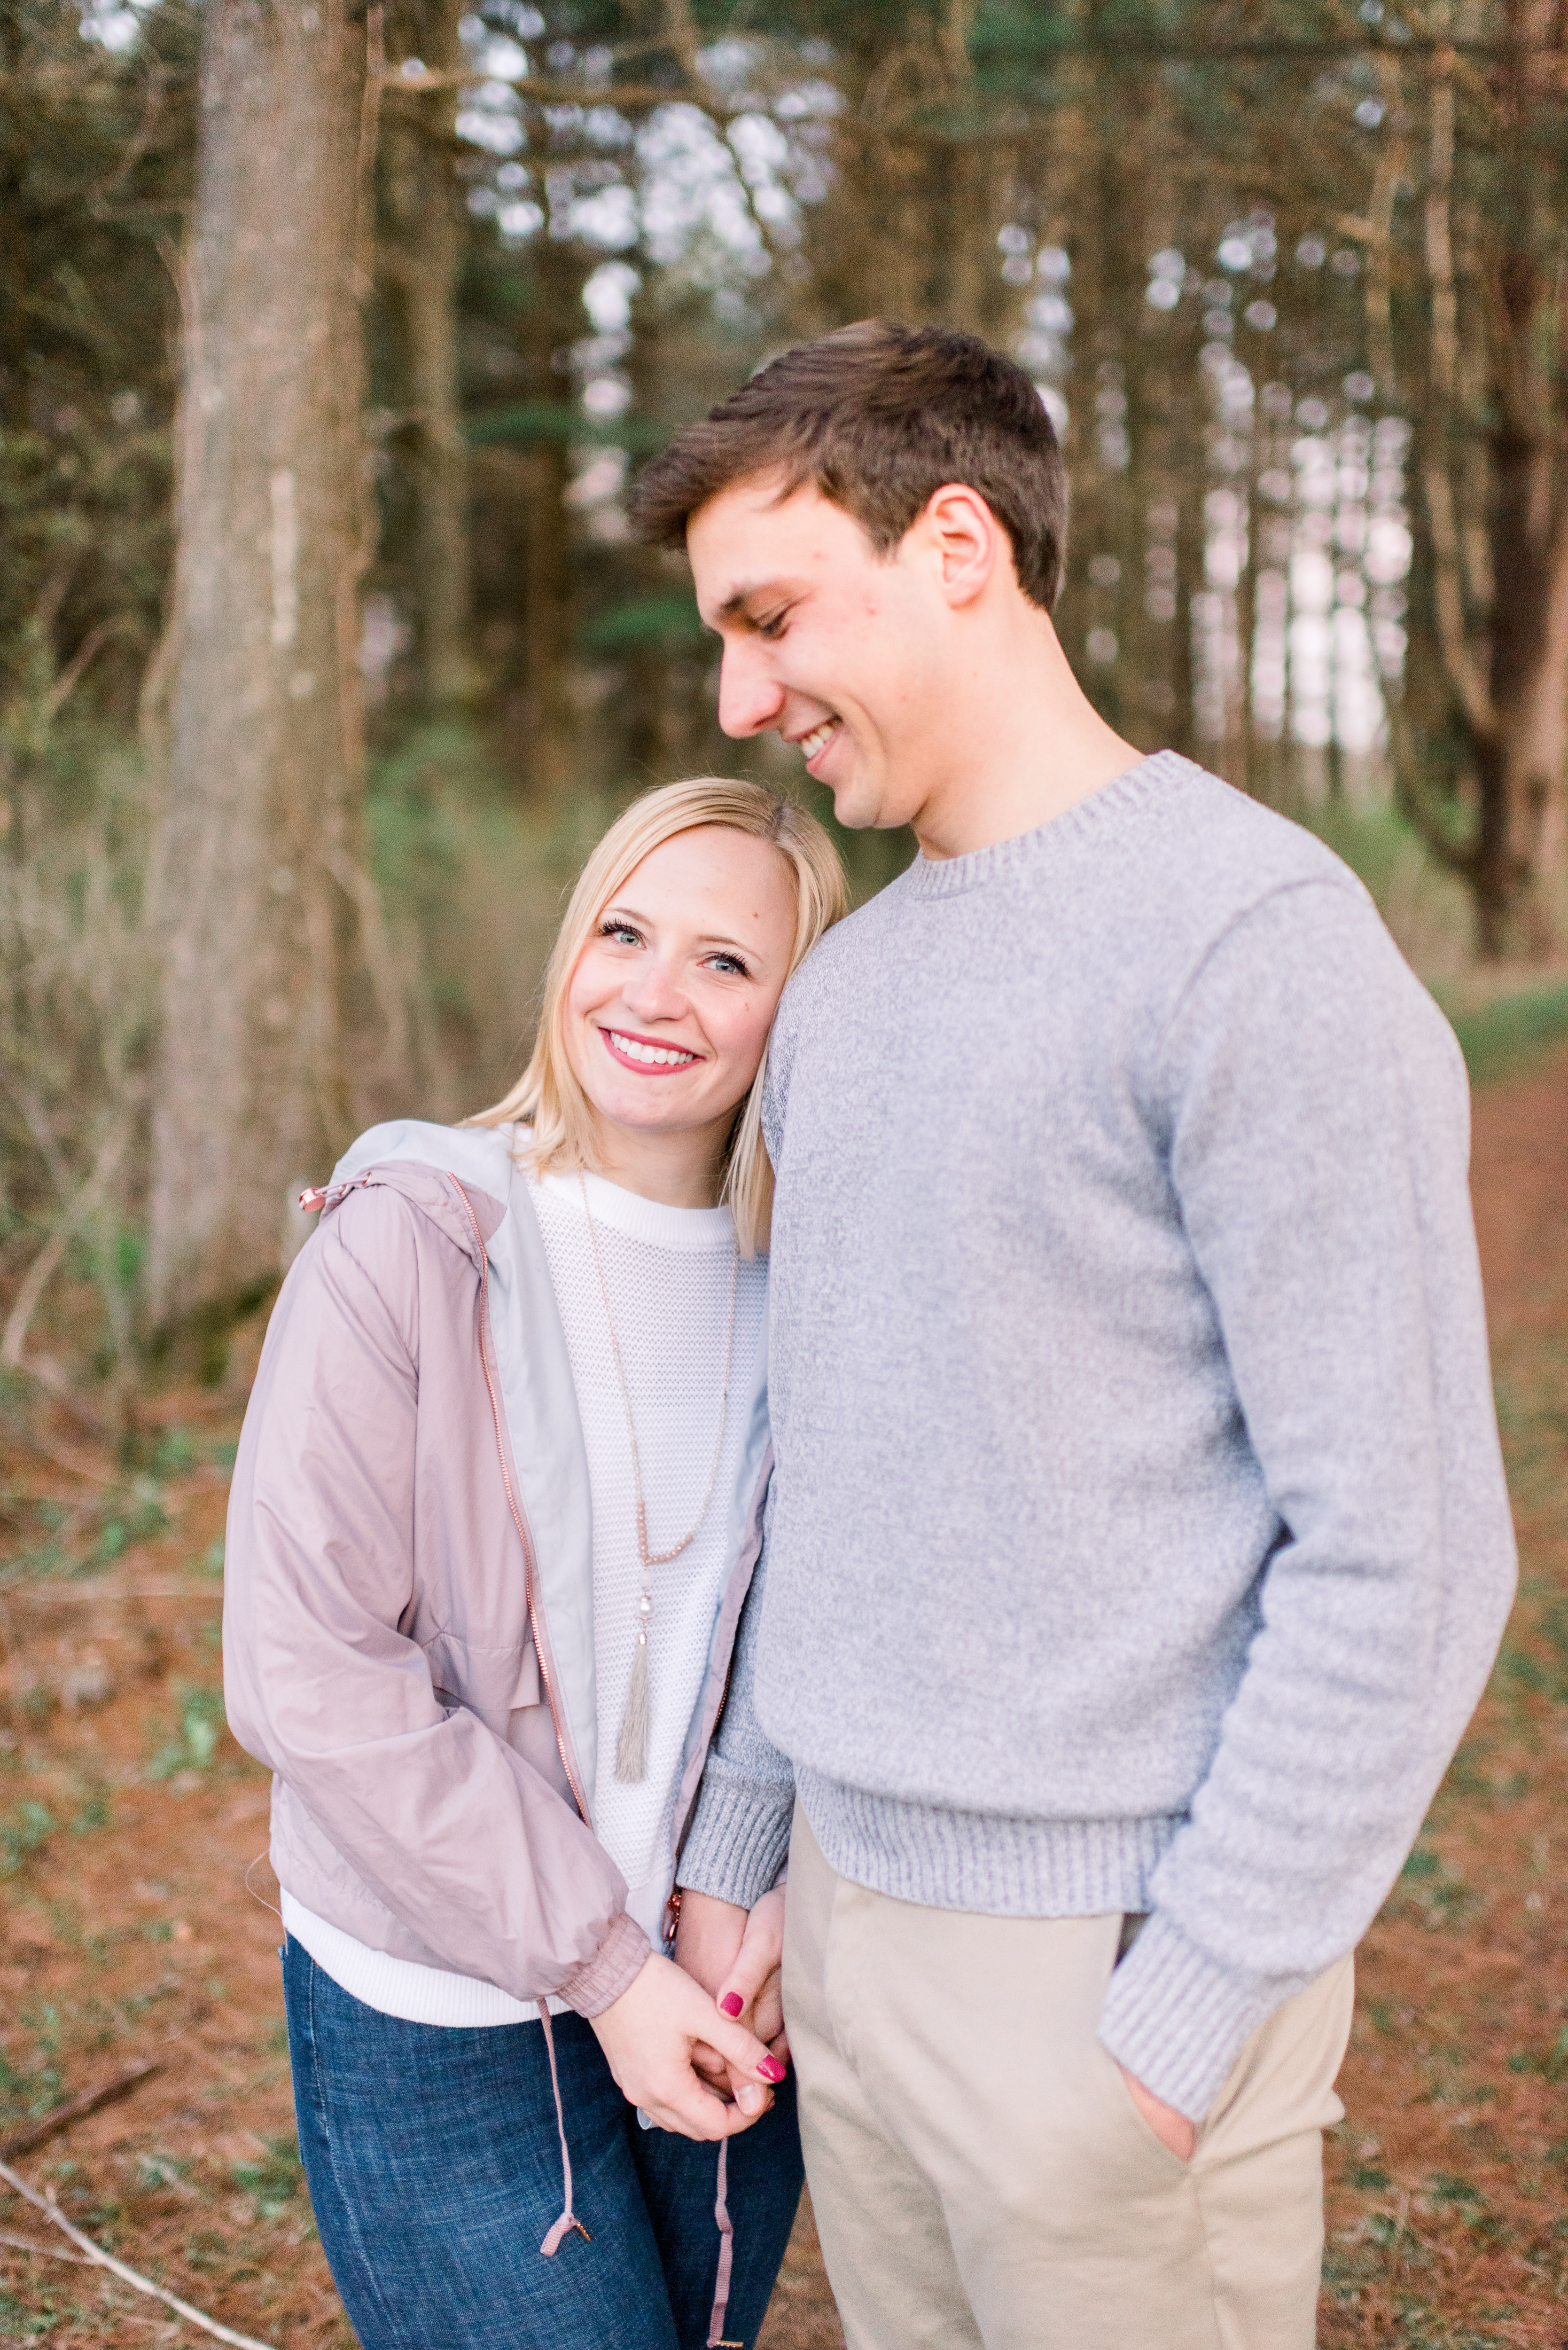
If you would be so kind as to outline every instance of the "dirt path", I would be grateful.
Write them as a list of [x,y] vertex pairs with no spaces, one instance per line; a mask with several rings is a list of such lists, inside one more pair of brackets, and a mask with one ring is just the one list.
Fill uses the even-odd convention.
[[[188,1397],[169,1401],[136,1477],[66,1433],[43,1452],[26,1440],[15,1399],[0,1444],[0,2137],[144,2057],[160,2069],[130,2095],[16,2158],[18,2168],[120,2256],[238,2330],[299,2350],[353,2350],[313,2233],[294,2150],[278,1979],[276,1919],[243,1886],[266,1839],[265,1778],[218,1727],[219,1540],[232,1427]],[[1568,2341],[1568,1893],[1562,1888],[1568,1690],[1568,1056],[1478,1097],[1475,1185],[1503,1419],[1525,1565],[1524,1587],[1501,1668],[1411,1864],[1361,1952],[1359,2016],[1342,2085],[1347,2117],[1331,2147],[1330,2243],[1321,2338],[1324,2349],[1561,2350]],[[148,2338],[193,2345],[205,2338],[97,2272],[3,2241],[47,2241],[47,2222],[0,2198],[0,2341],[47,2341],[58,2350]],[[805,2213],[758,2350],[841,2350]]]

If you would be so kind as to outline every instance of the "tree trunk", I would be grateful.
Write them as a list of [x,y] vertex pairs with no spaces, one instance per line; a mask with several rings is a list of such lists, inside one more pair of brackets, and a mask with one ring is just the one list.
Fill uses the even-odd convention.
[[1495,587],[1490,631],[1490,697],[1494,723],[1473,744],[1480,813],[1471,870],[1480,951],[1491,958],[1513,950],[1542,955],[1555,943],[1540,886],[1561,862],[1564,762],[1568,743],[1568,482],[1561,452],[1504,433],[1494,442],[1491,527]]
[[[527,450],[523,475],[524,540],[521,583],[524,695],[527,738],[523,757],[532,795],[549,804],[570,795],[579,776],[579,727],[571,707],[570,681],[575,617],[575,575],[571,528],[565,497],[570,480],[568,446],[559,438],[547,438]],[[526,369],[522,387],[525,398],[547,406],[570,398],[571,380],[560,364],[585,327],[580,294],[585,272],[574,249],[545,233],[541,236],[535,264],[535,302],[521,321],[520,348]]]
[[165,951],[161,1061],[154,1115],[149,1285],[159,1324],[222,1313],[262,1293],[291,1250],[293,1187],[323,1176],[358,1121],[395,1097],[403,1047],[400,1010],[358,838],[363,766],[356,589],[368,536],[360,403],[361,222],[369,161],[368,41],[379,44],[379,15],[350,24],[342,0],[208,0],[203,40],[198,198],[185,286],[185,355],[167,788],[152,894]]
[[25,31],[19,0],[0,0],[0,418],[8,432],[23,433],[29,424],[27,362],[29,333],[24,203],[28,126],[24,78]]
[[[453,167],[452,100],[420,93],[400,97],[395,118],[387,124],[388,190],[396,238],[382,263],[399,287],[407,341],[408,389],[418,433],[416,547],[419,651],[425,698],[437,705],[470,700],[478,684],[470,639],[471,601],[467,449],[462,436],[458,373],[458,292],[466,237],[462,192]],[[458,24],[462,0],[433,0],[420,28],[425,63],[436,71],[456,71],[463,59]]]

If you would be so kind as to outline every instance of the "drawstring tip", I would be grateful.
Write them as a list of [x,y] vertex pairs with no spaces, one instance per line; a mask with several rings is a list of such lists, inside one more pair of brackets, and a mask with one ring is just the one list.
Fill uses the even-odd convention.
[[548,2001],[541,1997],[535,2003],[544,2032],[556,2107],[562,2162],[565,2201],[564,2210],[539,2247],[543,2257],[553,2257],[569,2230],[576,2229],[587,2242],[592,2241],[589,2231],[573,2211],[573,2182]]

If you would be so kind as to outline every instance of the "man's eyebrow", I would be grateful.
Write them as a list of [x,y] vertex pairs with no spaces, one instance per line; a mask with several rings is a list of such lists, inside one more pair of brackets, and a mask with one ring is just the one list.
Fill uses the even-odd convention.
[[752,580],[739,582],[717,608],[716,619],[722,619],[735,617],[753,598],[763,595],[786,595],[792,592],[786,583],[781,581]]

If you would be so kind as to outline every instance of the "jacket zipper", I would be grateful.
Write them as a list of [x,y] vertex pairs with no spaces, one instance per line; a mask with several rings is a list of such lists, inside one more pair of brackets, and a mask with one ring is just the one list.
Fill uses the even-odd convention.
[[525,1568],[525,1601],[535,1656],[550,1711],[553,1730],[566,1776],[583,1821],[591,1826],[590,1814],[563,1731],[556,1694],[540,1635],[535,1587],[536,1577],[535,1543],[514,1488],[507,1463],[498,1394],[488,1347],[488,1254],[477,1221],[462,1180],[448,1172],[459,1193],[472,1228],[480,1262],[479,1340],[482,1363],[491,1405],[502,1478],[509,1507],[523,1546]]
[[[711,1753],[727,1705],[735,1665],[735,1654],[739,1639],[739,1622],[737,1618],[735,1639],[732,1644],[719,1704],[708,1738],[707,1752]],[[666,1942],[672,1942],[679,1924],[682,1887],[674,1884],[666,1905],[663,1919]],[[698,1800],[694,1797],[686,1813],[674,1850],[673,1867],[678,1869],[695,1814]]]
[[[681,1907],[682,1887],[673,1883],[662,1918],[666,1944],[673,1944],[679,1925]],[[732,1644],[719,1707],[709,1736],[707,1752],[711,1752],[727,1704],[734,1667],[734,1646]],[[677,1872],[695,1814],[698,1801],[694,1798],[689,1807],[676,1845],[672,1866]]]

